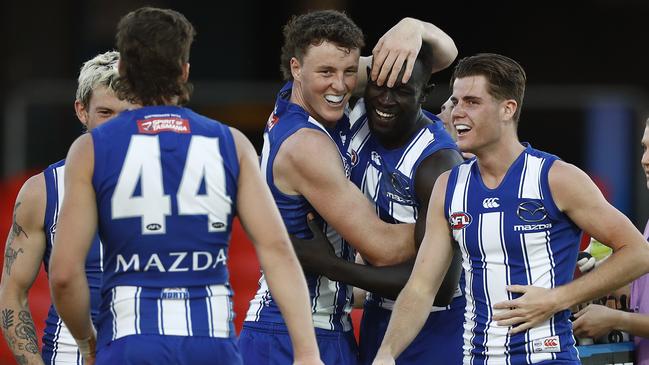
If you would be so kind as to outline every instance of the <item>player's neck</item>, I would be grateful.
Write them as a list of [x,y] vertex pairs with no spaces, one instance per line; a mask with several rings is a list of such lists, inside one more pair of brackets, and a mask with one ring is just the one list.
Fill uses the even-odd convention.
[[499,142],[492,145],[477,153],[477,161],[483,182],[486,186],[492,189],[498,187],[502,181],[510,167],[526,148],[519,142],[517,138],[510,139],[506,142]]

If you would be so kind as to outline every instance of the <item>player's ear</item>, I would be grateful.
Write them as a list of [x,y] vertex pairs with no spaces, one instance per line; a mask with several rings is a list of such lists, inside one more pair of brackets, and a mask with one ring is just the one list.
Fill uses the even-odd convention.
[[508,99],[503,102],[502,112],[504,117],[503,119],[506,120],[512,120],[518,106],[516,101],[512,99]]
[[290,65],[291,73],[293,77],[294,80],[300,80],[301,74],[301,66],[300,62],[296,57],[292,57],[290,61]]
[[77,117],[84,126],[87,126],[88,120],[88,113],[86,109],[86,108],[81,101],[77,100],[75,100],[74,104],[75,112],[77,116]]

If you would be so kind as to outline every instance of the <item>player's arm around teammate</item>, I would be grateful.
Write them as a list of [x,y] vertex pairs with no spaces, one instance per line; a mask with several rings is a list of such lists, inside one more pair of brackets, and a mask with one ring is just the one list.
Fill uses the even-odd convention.
[[608,203],[591,179],[581,169],[562,161],[556,161],[549,170],[550,189],[558,207],[565,214],[578,226],[600,242],[612,248],[614,253],[595,270],[565,285],[547,289],[530,286],[511,285],[507,290],[524,294],[519,298],[495,304],[494,309],[506,309],[503,313],[493,316],[500,326],[514,326],[510,333],[517,333],[533,327],[550,317],[554,313],[572,306],[606,294],[626,284],[632,280],[649,271],[649,248],[643,236],[624,215]]
[[2,321],[2,329],[6,340],[18,363],[23,364],[43,364],[39,348],[34,324],[29,307],[28,298],[28,293],[39,271],[46,245],[43,226],[45,207],[45,181],[43,172],[27,180],[23,185],[16,199],[13,215],[13,219],[5,247],[4,266],[0,288],[0,310]]
[[[354,263],[338,258],[333,252],[328,241],[314,221],[309,223],[315,239],[303,240],[296,237],[292,237],[304,268],[309,271],[324,275],[333,280],[344,282],[359,288],[373,292],[390,299],[396,299],[410,277],[414,263],[414,258],[400,264],[380,267]],[[433,187],[439,175],[461,162],[460,154],[450,149],[442,149],[423,160],[416,173],[415,190],[418,198],[421,202],[419,214],[415,227],[415,242],[418,249],[425,233],[426,215]],[[453,261],[453,272],[449,271],[448,276],[436,296],[434,306],[447,306],[453,298],[454,291],[461,271],[461,259],[457,256]]]
[[244,228],[254,244],[262,268],[265,274],[273,296],[278,303],[289,331],[294,352],[295,364],[320,364],[319,351],[315,339],[315,332],[312,322],[309,297],[305,279],[298,260],[291,246],[288,235],[270,192],[261,175],[257,156],[249,140],[238,130],[231,128],[237,149],[240,167],[237,200],[238,213]]
[[[327,137],[321,133],[308,129],[302,129],[287,139],[280,148],[273,167],[273,173],[276,185],[285,193],[304,195],[322,217],[373,265],[382,266],[400,263],[414,256],[416,251],[413,242],[413,227],[409,225],[393,225],[382,222],[376,214],[372,205],[346,176],[338,152]],[[405,18],[387,32],[379,41],[373,52],[372,61],[373,65],[371,78],[381,84],[385,81],[394,84],[399,74],[406,82],[410,77],[422,42],[430,43],[435,56],[431,72],[435,72],[448,66],[456,57],[457,49],[453,41],[448,35],[432,24],[412,18]],[[356,91],[363,90],[367,82],[366,68],[370,58],[361,58],[358,69]],[[304,67],[297,65],[292,67],[293,78],[298,80],[309,71]],[[335,81],[340,89],[346,80]],[[406,66],[403,74],[399,72],[404,64]]]
[[281,186],[283,180],[290,189],[283,190],[286,194],[292,190],[305,196],[326,222],[332,226],[373,265],[387,265],[402,262],[414,256],[413,225],[395,225],[382,222],[375,212],[371,204],[351,181],[345,175],[339,152],[324,133],[309,129],[301,129],[285,141],[280,148],[273,167],[273,172],[277,185]]

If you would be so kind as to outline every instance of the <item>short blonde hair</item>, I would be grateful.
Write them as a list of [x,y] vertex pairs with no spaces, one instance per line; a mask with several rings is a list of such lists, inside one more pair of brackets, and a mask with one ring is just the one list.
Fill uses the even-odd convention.
[[119,52],[115,51],[110,51],[98,55],[83,64],[80,71],[78,79],[78,86],[76,94],[76,99],[81,102],[83,106],[87,107],[92,96],[93,91],[99,86],[104,86],[114,91],[114,81],[119,77],[117,65],[119,60]]

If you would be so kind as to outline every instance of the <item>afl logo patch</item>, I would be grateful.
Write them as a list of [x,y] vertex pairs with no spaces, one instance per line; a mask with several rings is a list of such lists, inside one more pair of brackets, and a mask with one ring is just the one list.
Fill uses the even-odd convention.
[[458,230],[463,229],[468,226],[472,222],[472,218],[468,213],[462,212],[455,212],[450,215],[449,220],[450,227],[454,230]]

